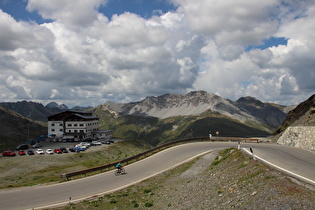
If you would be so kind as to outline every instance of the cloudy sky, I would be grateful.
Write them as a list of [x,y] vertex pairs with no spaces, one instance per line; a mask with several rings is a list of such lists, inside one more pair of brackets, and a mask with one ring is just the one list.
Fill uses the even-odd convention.
[[141,100],[147,96],[156,96],[168,93],[187,93],[193,90],[203,90],[233,100],[243,96],[252,96],[262,101],[287,105],[298,104],[315,93],[315,0],[266,0],[260,1],[244,0],[62,0],[0,0],[0,102],[11,102],[24,100],[40,102],[45,105],[52,101],[65,104],[70,107],[78,105],[90,105],[95,106],[109,101],[116,102],[128,102]]

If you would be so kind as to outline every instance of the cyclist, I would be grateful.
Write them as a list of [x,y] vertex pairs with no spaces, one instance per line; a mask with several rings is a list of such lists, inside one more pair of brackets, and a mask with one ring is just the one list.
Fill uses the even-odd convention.
[[120,162],[119,161],[116,165],[116,168],[119,170],[117,171],[121,171],[122,167]]

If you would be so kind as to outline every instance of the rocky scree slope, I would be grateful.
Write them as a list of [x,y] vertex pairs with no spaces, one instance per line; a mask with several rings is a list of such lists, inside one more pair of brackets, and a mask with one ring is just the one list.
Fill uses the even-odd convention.
[[287,116],[283,122],[277,129],[274,133],[276,135],[281,133],[290,126],[315,126],[315,94],[303,102],[299,104],[296,108],[290,111],[289,112]]
[[300,148],[302,149],[315,150],[315,94],[308,99],[300,104],[293,110],[289,112],[287,117],[283,123],[273,134],[276,134],[275,139],[278,144],[286,145]]

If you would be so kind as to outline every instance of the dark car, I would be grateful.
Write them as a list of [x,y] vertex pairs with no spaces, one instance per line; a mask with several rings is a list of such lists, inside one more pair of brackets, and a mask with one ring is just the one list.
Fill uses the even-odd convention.
[[68,153],[68,150],[65,148],[63,147],[59,149],[63,152],[61,153]]
[[28,149],[28,145],[24,144],[20,144],[22,145],[18,145],[16,148],[16,150],[23,150]]
[[20,155],[25,155],[25,151],[23,150],[19,150],[18,153]]
[[10,157],[15,156],[16,156],[16,153],[11,151],[6,151],[2,152],[2,155],[5,156],[12,156]]
[[70,148],[69,151],[74,152],[86,151],[84,150],[86,149],[79,147],[72,147],[74,148]]
[[35,154],[33,150],[28,150],[27,153],[29,155],[34,155]]
[[104,140],[100,142],[103,144],[111,144],[111,142],[107,140]]

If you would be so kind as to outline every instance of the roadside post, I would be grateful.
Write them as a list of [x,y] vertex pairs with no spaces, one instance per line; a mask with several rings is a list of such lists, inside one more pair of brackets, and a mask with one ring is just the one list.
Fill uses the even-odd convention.
[[239,151],[241,147],[240,144],[240,140],[238,143],[238,149]]
[[256,160],[254,153],[251,147],[250,150],[250,151],[254,160]]

